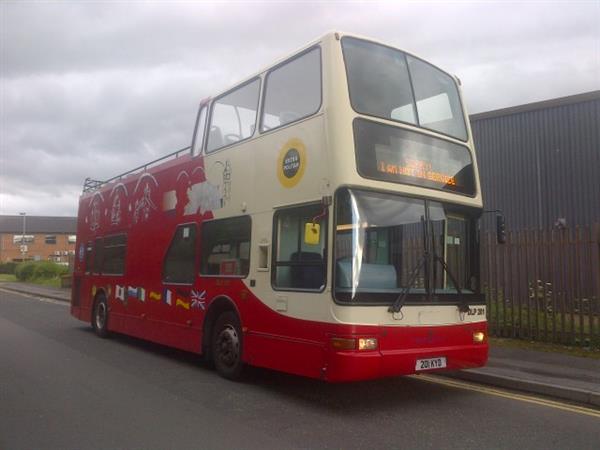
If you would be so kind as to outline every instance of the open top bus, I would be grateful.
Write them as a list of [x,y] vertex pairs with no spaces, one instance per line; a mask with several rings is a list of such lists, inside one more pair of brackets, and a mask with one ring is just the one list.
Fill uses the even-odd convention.
[[190,147],[106,181],[87,180],[80,201],[71,315],[90,323],[101,337],[116,331],[207,356],[225,378],[238,378],[245,363],[330,381],[348,381],[441,370],[453,370],[484,365],[488,356],[486,309],[479,282],[479,241],[477,221],[482,212],[482,199],[472,137],[457,78],[414,55],[375,41],[337,32],[324,36],[224,92],[201,102]]

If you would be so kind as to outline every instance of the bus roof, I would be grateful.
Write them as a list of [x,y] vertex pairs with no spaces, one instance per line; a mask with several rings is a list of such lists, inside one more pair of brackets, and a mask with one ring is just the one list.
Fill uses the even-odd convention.
[[[355,38],[392,48],[400,51],[419,59],[423,59],[412,52],[373,38],[353,33],[338,31],[334,30],[324,34],[317,38],[310,41],[306,44],[287,54],[278,58],[273,62],[267,66],[249,76],[242,78],[237,82],[228,86],[224,89],[215,94],[208,97],[204,97],[201,101],[201,103],[211,100],[228,92],[234,88],[261,76],[273,68],[286,61],[295,55],[300,53],[316,45],[333,39],[340,40],[346,36]],[[426,62],[431,65],[455,79],[460,86],[460,80],[455,75],[451,74],[442,68],[426,60]]]

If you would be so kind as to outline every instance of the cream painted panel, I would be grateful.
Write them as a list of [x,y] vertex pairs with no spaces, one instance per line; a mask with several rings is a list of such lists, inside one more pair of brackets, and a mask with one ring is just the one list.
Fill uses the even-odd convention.
[[[254,161],[256,173],[256,212],[270,211],[279,206],[290,205],[319,200],[324,195],[330,195],[330,189],[328,185],[329,149],[327,148],[324,124],[325,115],[322,113],[288,126],[260,136],[255,141],[257,147]],[[286,178],[282,182],[280,174],[283,156],[288,149],[300,146],[300,165],[297,183],[292,186],[286,186],[284,182],[294,182]]]
[[[324,115],[321,114],[280,130],[262,136],[256,141],[259,146],[255,163],[256,171],[255,185],[256,189],[256,198],[253,204],[253,234],[250,275],[245,282],[247,287],[266,305],[281,314],[302,319],[326,322],[331,322],[331,293],[327,290],[322,293],[308,292],[274,291],[271,285],[271,270],[273,227],[273,215],[277,207],[293,205],[320,200],[323,195],[331,195],[327,174],[329,152],[327,148],[324,127]],[[285,152],[290,141],[301,142],[305,159],[300,163],[304,165],[302,176],[294,186],[288,187],[283,183],[278,175],[281,160],[280,155]],[[259,247],[261,243],[269,243],[269,271],[263,271],[258,267],[259,255]],[[250,287],[250,278],[257,282],[254,287]],[[331,228],[331,218],[327,219]]]
[[249,214],[256,206],[255,183],[255,156],[258,146],[256,140],[249,140],[217,151],[204,157],[204,164],[207,181],[211,189],[216,191],[216,196],[220,198],[221,207],[211,209],[215,218],[223,218]]
[[478,313],[472,315],[460,313],[456,305],[427,305],[417,306],[407,305],[403,307],[400,313],[393,314],[388,311],[388,306],[344,306],[332,304],[331,312],[335,322],[351,324],[402,326],[450,325],[455,324],[481,322],[486,321],[486,305],[471,306],[471,311]]

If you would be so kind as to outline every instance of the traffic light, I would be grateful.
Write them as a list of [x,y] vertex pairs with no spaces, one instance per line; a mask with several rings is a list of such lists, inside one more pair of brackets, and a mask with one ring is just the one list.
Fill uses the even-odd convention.
[[506,238],[506,230],[505,219],[503,215],[504,214],[497,214],[496,217],[497,242],[500,244],[505,244],[507,239]]

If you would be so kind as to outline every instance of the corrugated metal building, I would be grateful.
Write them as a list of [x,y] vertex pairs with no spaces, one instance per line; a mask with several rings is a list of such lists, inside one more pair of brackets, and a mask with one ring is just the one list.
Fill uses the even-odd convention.
[[[587,93],[472,115],[471,122],[481,175],[484,203],[486,210],[501,209],[506,216],[507,228],[512,230],[535,229],[550,229],[560,224],[568,228],[600,222],[600,90]],[[493,229],[493,215],[486,215],[483,223],[486,230]]]

